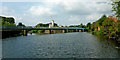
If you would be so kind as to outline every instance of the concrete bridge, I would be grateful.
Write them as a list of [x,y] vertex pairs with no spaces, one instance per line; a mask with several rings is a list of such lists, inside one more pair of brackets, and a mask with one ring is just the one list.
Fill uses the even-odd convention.
[[27,36],[28,31],[33,30],[43,30],[45,34],[46,33],[50,34],[55,33],[67,33],[68,31],[75,32],[83,32],[87,30],[86,28],[82,28],[72,27],[50,27],[52,28],[46,27],[41,27],[27,26],[26,27],[20,26],[22,27],[18,26],[20,27],[14,26],[8,26],[10,27],[6,26],[2,26],[2,31],[24,31],[24,36]]

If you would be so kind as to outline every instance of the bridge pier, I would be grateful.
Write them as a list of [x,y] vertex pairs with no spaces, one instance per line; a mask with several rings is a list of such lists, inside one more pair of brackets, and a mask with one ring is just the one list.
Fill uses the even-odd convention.
[[68,29],[65,29],[65,33],[69,32],[68,31]]
[[49,30],[49,34],[52,34],[52,30]]
[[84,29],[82,29],[81,32],[84,32]]
[[28,31],[26,30],[24,30],[23,36],[27,36]]
[[76,32],[76,29],[74,29],[73,32]]

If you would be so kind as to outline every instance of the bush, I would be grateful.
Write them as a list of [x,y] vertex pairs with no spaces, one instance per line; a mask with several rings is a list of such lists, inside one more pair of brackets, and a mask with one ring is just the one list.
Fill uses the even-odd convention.
[[37,33],[43,33],[43,30],[38,30]]
[[94,33],[92,34],[99,35],[104,35],[104,32],[102,31],[94,31]]
[[36,30],[31,30],[30,33],[36,33],[38,31]]
[[120,42],[120,36],[119,39],[116,41]]

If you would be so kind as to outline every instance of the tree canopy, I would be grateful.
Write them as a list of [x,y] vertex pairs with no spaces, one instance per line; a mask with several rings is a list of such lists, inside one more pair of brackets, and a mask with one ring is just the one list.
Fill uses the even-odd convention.
[[[49,27],[49,23],[46,24],[40,23],[35,26],[37,27]],[[55,23],[54,22],[54,27],[58,27],[59,26]]]
[[105,14],[97,21],[99,25],[102,25],[102,23],[107,17]]
[[115,12],[114,16],[115,14],[120,20],[120,1],[112,0],[112,6],[113,10],[111,11]]
[[2,25],[15,25],[14,22],[15,24],[15,19],[12,17],[4,17],[0,16],[2,21]]
[[17,26],[26,26],[20,22],[19,22]]
[[88,30],[89,29],[91,29],[91,23],[87,23]]
[[71,25],[68,27],[75,27],[86,28],[86,26],[81,23],[80,25]]

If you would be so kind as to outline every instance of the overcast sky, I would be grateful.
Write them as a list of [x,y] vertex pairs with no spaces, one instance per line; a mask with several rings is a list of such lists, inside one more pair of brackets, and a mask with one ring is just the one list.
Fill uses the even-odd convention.
[[21,1],[15,0],[2,0],[2,3],[0,3],[2,10],[0,13],[1,16],[9,16],[7,17],[11,16],[15,18],[16,25],[19,22],[21,22],[28,26],[34,25],[32,26],[34,26],[39,23],[41,22],[42,23],[48,23],[52,21],[53,19],[57,24],[62,25],[75,25],[83,23],[83,24],[87,24],[88,22],[92,22],[91,23],[97,20],[104,14],[108,15],[107,16],[111,15],[112,12],[111,11],[112,7],[110,3],[110,0],[73,0],[75,1],[71,0],[19,0]]

